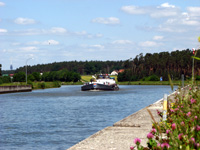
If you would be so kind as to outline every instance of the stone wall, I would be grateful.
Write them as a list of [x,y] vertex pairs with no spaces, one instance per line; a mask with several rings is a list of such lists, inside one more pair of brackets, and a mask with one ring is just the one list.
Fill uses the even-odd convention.
[[0,86],[0,94],[8,93],[21,92],[25,92],[32,91],[32,89],[31,85],[21,85],[19,86]]

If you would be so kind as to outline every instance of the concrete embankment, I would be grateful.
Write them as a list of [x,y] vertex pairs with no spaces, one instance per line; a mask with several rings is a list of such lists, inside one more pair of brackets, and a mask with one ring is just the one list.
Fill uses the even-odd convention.
[[27,92],[32,91],[32,89],[31,85],[21,85],[19,86],[0,86],[0,94],[10,93],[21,92]]
[[[163,98],[155,103],[150,105],[119,121],[114,124],[113,126],[107,127],[75,145],[68,149],[69,150],[129,150],[130,146],[134,146],[134,142],[132,141],[136,138],[140,138],[142,140],[141,144],[146,147],[147,139],[147,134],[151,131],[152,127],[152,118],[149,113],[148,110],[150,111],[156,122],[160,122],[160,118],[157,114],[157,110],[162,111],[163,109]],[[174,95],[175,94],[168,95],[168,99],[173,99]]]

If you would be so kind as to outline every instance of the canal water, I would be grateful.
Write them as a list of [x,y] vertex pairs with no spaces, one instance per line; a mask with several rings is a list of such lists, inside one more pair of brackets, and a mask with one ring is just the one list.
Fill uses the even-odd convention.
[[34,150],[42,149],[40,150],[64,150],[83,140],[98,131],[108,126],[112,126],[114,123],[143,108],[153,103],[162,98],[165,93],[170,95],[170,86],[145,86],[141,85],[139,86],[135,85],[123,86],[121,84],[119,91],[81,91],[81,86],[63,86],[59,88],[40,90],[35,90],[31,92],[23,93],[18,93],[4,94],[0,95],[0,150],[12,150],[10,149],[25,150],[29,149]]

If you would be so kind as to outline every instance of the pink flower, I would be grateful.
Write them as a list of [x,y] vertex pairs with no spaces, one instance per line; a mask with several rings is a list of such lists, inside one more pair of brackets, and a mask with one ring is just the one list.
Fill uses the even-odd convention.
[[200,144],[199,143],[195,143],[195,147],[198,148],[200,147]]
[[190,91],[192,88],[189,88]]
[[176,111],[177,111],[180,109],[178,108],[173,109]]
[[179,140],[182,140],[183,136],[183,133],[180,133],[178,136]]
[[175,130],[176,128],[176,124],[174,123],[170,126],[172,126],[172,130]]
[[175,112],[174,109],[170,109],[171,112]]
[[169,148],[171,146],[167,143],[162,143],[161,146],[162,149],[167,148]]
[[151,132],[153,134],[157,132],[157,131],[154,127]]
[[149,133],[148,133],[147,137],[148,139],[152,139],[154,136],[151,132]]
[[191,101],[190,99],[191,104],[196,103],[196,100],[192,98]]
[[161,112],[158,110],[156,110],[158,115],[160,115]]
[[200,126],[198,124],[196,127],[197,132],[198,131],[200,131]]
[[198,119],[198,117],[196,116],[193,118]]
[[181,126],[185,126],[185,124],[182,120],[181,125]]
[[130,150],[134,150],[134,147],[132,146],[131,145]]
[[186,114],[189,118],[191,116],[191,112],[189,112]]
[[134,141],[135,144],[140,144],[141,143],[141,139],[137,138],[135,138]]
[[157,147],[161,147],[161,144],[159,143],[157,143]]
[[171,132],[168,128],[166,131],[167,135],[168,134]]
[[192,143],[195,143],[195,138],[192,137],[190,140]]

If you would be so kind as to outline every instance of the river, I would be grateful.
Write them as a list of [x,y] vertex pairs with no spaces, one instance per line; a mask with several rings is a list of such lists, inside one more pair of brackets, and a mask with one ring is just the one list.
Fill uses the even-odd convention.
[[29,149],[34,150],[64,150],[83,140],[98,131],[108,126],[112,126],[116,122],[141,109],[153,103],[162,98],[165,93],[170,95],[170,86],[153,86],[121,85],[119,91],[81,91],[79,86],[71,86],[63,86],[59,88],[40,90],[35,90],[31,92],[4,94],[0,95],[0,150],[7,150],[15,149],[20,150],[25,150]]

